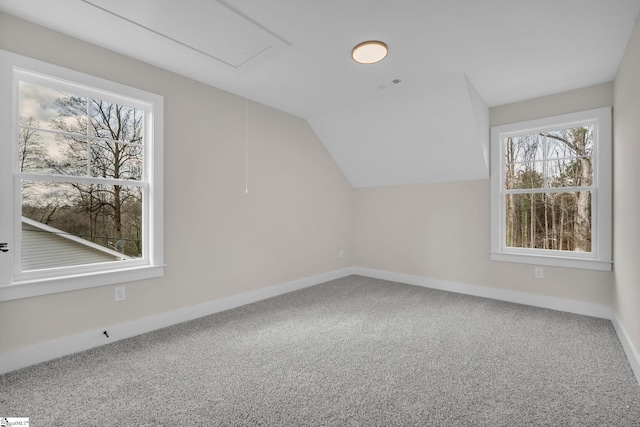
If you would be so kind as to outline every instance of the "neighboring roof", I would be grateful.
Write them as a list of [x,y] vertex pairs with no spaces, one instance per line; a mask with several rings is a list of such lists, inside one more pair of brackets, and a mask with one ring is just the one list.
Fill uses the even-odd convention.
[[31,270],[76,265],[80,265],[118,260],[127,260],[132,258],[121,253],[70,234],[58,229],[26,217],[22,217],[23,231],[38,231],[34,233],[23,233],[22,242],[22,270]]

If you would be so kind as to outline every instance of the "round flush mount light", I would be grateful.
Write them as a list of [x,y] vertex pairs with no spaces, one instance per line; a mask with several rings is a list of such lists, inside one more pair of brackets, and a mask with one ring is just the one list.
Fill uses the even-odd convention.
[[388,50],[388,46],[384,43],[380,41],[365,41],[355,46],[352,51],[352,57],[354,61],[363,64],[371,64],[376,63],[382,60],[387,56]]

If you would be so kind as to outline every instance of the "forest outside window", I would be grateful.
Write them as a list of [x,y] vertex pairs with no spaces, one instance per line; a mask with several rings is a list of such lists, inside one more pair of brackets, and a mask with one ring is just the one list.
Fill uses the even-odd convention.
[[492,260],[603,270],[611,270],[611,110],[609,107],[526,122],[494,127],[492,133]]
[[12,145],[3,145],[2,153],[11,157],[13,189],[2,197],[12,201],[12,212],[1,212],[14,220],[12,230],[2,227],[3,236],[12,236],[11,274],[0,274],[0,299],[10,299],[152,277],[162,276],[162,97],[34,60],[3,52],[4,68],[11,62],[11,79],[12,107],[3,106],[3,122],[9,116]]

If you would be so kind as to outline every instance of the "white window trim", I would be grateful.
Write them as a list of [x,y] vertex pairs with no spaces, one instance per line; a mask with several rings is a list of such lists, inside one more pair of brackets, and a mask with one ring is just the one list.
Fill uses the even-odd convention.
[[[0,50],[0,195],[3,200],[13,202],[0,204],[0,242],[9,242],[10,252],[0,253],[0,301],[36,296],[158,277],[164,275],[163,202],[163,122],[164,100],[162,96],[12,53]],[[108,93],[120,94],[152,105],[152,111],[146,119],[146,132],[153,136],[153,143],[144,154],[151,159],[146,168],[148,191],[147,203],[143,207],[149,214],[145,223],[145,230],[149,239],[144,259],[128,261],[123,268],[110,263],[20,273],[16,254],[20,249],[19,237],[21,212],[18,195],[14,194],[14,161],[18,131],[15,113],[17,98],[14,76],[20,70],[26,70],[30,73],[46,76]]]
[[[493,127],[491,131],[491,260],[498,261],[596,270],[611,271],[612,267],[612,126],[611,106],[597,109]],[[513,135],[578,125],[586,122],[595,122],[597,132],[594,136],[594,192],[592,196],[592,252],[586,253],[537,249],[506,247],[504,235],[505,228],[504,177],[504,138]]]

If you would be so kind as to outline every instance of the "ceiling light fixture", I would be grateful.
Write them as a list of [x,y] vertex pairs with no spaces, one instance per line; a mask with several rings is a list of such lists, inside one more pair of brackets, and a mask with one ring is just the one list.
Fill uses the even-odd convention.
[[367,41],[360,43],[353,48],[352,55],[353,60],[362,64],[371,64],[376,63],[382,60],[387,56],[388,50],[388,46],[384,43],[380,41],[375,41]]

